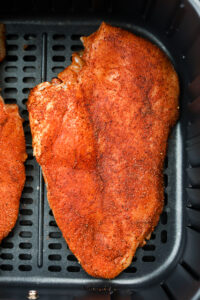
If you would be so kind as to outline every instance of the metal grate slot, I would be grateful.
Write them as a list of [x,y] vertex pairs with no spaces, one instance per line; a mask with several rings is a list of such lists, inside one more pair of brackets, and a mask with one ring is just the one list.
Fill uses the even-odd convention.
[[8,249],[12,249],[14,247],[13,243],[9,242],[7,242],[4,240],[3,242],[2,240],[1,247],[1,248]]
[[84,36],[84,34],[72,34],[71,37],[72,40],[76,41],[80,41],[81,36]]
[[9,62],[16,62],[18,59],[19,58],[15,55],[7,55],[6,57],[6,61]]
[[67,260],[71,261],[78,262],[77,258],[73,255],[72,256],[71,254],[67,256]]
[[21,236],[19,237],[26,238],[31,238],[32,236],[32,232],[28,231],[21,231],[19,235]]
[[25,271],[31,271],[32,270],[32,266],[30,265],[20,265],[19,268],[19,270],[24,272]]
[[126,273],[136,273],[137,271],[138,270],[134,267],[129,267],[123,272]]
[[19,248],[24,249],[31,249],[32,248],[32,244],[30,243],[20,243],[19,246]]
[[55,221],[50,221],[49,224],[50,226],[57,227],[57,225]]
[[165,230],[164,229],[161,233],[161,242],[165,244],[166,242],[167,244],[167,231]]
[[32,221],[28,220],[22,220],[18,223],[22,226],[32,226],[33,225]]
[[62,257],[60,256],[62,255],[55,254],[53,255],[49,255],[48,259],[52,261],[60,261]]
[[7,34],[6,39],[9,40],[17,40],[19,37],[19,35],[15,34]]
[[60,272],[61,271],[61,267],[60,266],[52,265],[54,266],[49,266],[48,269],[50,272]]
[[61,232],[50,232],[49,235],[50,238],[61,238],[62,234],[61,236]]
[[25,40],[29,41],[36,40],[36,35],[34,34],[25,34],[24,37]]
[[13,258],[13,254],[9,253],[2,253],[0,256],[1,259],[6,260],[12,260]]
[[21,198],[21,203],[24,204],[29,205],[27,204],[32,204],[33,203],[33,199],[31,198]]
[[143,256],[142,260],[145,262],[154,262],[155,260],[155,256]]
[[63,71],[64,69],[64,67],[53,67],[52,70],[54,73],[58,74],[58,73]]
[[20,254],[19,257],[20,260],[31,260],[32,259],[32,255],[30,254]]
[[67,269],[68,272],[80,272],[80,267],[76,266],[68,266]]
[[49,249],[54,249],[52,250],[56,249],[57,250],[62,248],[62,245],[59,243],[53,243],[49,244]]
[[167,213],[165,210],[161,215],[160,219],[162,224],[162,225],[166,225],[168,220],[167,217]]
[[71,48],[72,51],[78,52],[84,49],[85,48],[81,45],[72,45]]
[[17,78],[15,77],[6,77],[5,80],[5,82],[10,83],[16,83],[17,82]]
[[4,271],[12,271],[13,270],[13,266],[9,264],[2,264],[0,267],[1,270]]

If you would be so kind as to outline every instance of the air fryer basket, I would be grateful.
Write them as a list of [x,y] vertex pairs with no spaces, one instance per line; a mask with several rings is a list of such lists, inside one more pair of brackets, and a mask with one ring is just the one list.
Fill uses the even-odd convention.
[[[152,0],[146,1],[111,0],[63,1],[32,1],[27,7],[27,2],[7,1],[1,4],[0,18],[7,28],[7,56],[0,66],[0,84],[5,103],[17,103],[24,121],[28,158],[26,162],[26,182],[21,199],[19,218],[14,229],[0,246],[0,299],[24,299],[30,289],[36,290],[42,299],[58,296],[58,299],[82,299],[92,292],[104,294],[103,299],[189,299],[200,299],[200,149],[200,6],[199,2],[194,0],[186,1],[171,0],[165,1]],[[43,81],[49,80],[69,64],[72,52],[82,50],[80,36],[92,34],[103,20],[149,39],[165,51],[173,63],[179,75],[181,88],[180,107],[180,118],[169,139],[168,154],[165,163],[165,206],[159,224],[147,245],[138,250],[130,267],[114,280],[95,279],[86,274],[68,248],[57,226],[47,201],[45,186],[40,168],[32,154],[31,137],[26,102],[30,88]]]

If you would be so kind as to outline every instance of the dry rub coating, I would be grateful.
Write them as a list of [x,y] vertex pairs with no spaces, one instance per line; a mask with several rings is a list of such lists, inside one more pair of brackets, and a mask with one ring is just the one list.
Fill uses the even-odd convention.
[[98,31],[88,37],[82,38],[85,48],[84,52],[80,54],[74,54],[72,64],[61,73],[51,83],[47,82],[39,84],[31,91],[28,102],[28,107],[33,140],[34,154],[42,168],[48,191],[48,199],[58,225],[71,250],[76,256],[85,270],[94,277],[112,278],[116,276],[130,264],[138,246],[143,245],[157,224],[163,208],[163,162],[165,157],[168,137],[170,129],[176,122],[178,115],[178,105],[179,87],[177,75],[165,54],[150,42],[131,33],[102,23]]
[[15,224],[18,216],[19,206],[21,194],[24,186],[25,180],[25,173],[24,162],[27,156],[26,154],[24,134],[21,117],[19,116],[18,109],[17,105],[5,105],[1,96],[0,97],[0,243],[3,238],[7,236]]

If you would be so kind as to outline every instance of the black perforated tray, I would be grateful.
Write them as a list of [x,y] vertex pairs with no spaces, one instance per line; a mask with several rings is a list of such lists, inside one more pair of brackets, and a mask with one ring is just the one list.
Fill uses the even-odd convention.
[[[26,164],[26,182],[21,200],[19,217],[15,228],[0,246],[0,285],[24,286],[28,289],[35,287],[53,287],[98,289],[104,287],[106,292],[121,289],[142,290],[143,294],[149,285],[153,286],[160,298],[137,298],[141,299],[176,299],[174,293],[177,288],[171,279],[177,271],[182,282],[192,285],[194,293],[199,286],[200,264],[200,258],[196,257],[196,249],[192,253],[188,243],[193,247],[199,246],[200,238],[199,231],[200,227],[198,218],[200,218],[198,197],[200,193],[198,189],[200,182],[187,159],[186,131],[188,122],[187,107],[188,96],[186,87],[191,79],[186,57],[188,52],[178,52],[174,40],[176,24],[180,17],[173,16],[174,21],[168,24],[168,30],[158,28],[147,22],[147,13],[153,9],[158,10],[157,6],[143,6],[143,19],[127,17],[84,17],[47,17],[43,20],[39,18],[4,18],[7,31],[7,55],[5,60],[0,66],[0,85],[4,99],[6,103],[18,103],[21,114],[25,121],[24,126],[26,138],[28,157]],[[82,49],[82,45],[79,39],[81,35],[89,35],[97,29],[102,19],[149,39],[155,43],[164,50],[173,62],[180,77],[181,87],[181,96],[180,100],[181,116],[169,139],[168,154],[165,163],[165,205],[159,224],[146,245],[138,250],[130,266],[115,279],[109,280],[95,279],[87,275],[68,248],[57,226],[47,201],[45,187],[40,168],[32,154],[31,137],[26,102],[30,88],[43,81],[50,80],[67,65],[71,63],[70,59],[73,51],[78,51]],[[198,140],[194,142],[192,138],[188,147],[197,152],[191,156],[197,166],[200,162],[198,154]],[[186,208],[187,201],[186,186],[190,201],[191,208]],[[186,218],[187,209],[193,224]],[[180,299],[187,299],[184,292]],[[181,6],[177,6],[177,10],[180,15]],[[192,189],[192,179],[196,188]],[[154,11],[154,21],[156,20],[156,11]],[[195,168],[195,172],[200,173],[198,168]],[[186,167],[190,167],[186,174]]]

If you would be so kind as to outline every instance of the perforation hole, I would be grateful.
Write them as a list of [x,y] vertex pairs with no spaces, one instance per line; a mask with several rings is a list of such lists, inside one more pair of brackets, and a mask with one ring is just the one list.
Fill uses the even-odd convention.
[[129,267],[123,271],[126,273],[136,273],[137,271],[138,270],[134,267]]
[[10,83],[16,83],[17,82],[17,78],[15,77],[6,77],[5,80],[5,82]]
[[56,249],[57,250],[62,248],[62,245],[59,243],[53,243],[49,244],[49,249]]
[[50,217],[51,216],[53,216],[53,213],[51,209],[49,212]]
[[33,180],[33,176],[26,176],[26,181],[29,182],[33,182],[34,178]]
[[29,93],[31,88],[23,88],[22,92],[25,94],[28,94]]
[[142,260],[145,262],[154,262],[155,261],[155,257],[153,256],[143,256]]
[[24,45],[23,47],[24,51],[32,51],[36,50],[36,45]]
[[147,244],[142,248],[144,251],[154,251],[155,249],[155,245],[151,245]]
[[33,192],[33,188],[31,187],[24,187],[23,192],[26,193],[32,193]]
[[10,44],[12,45],[7,45],[6,49],[7,47],[7,51],[16,51],[18,49],[18,45],[14,45]]
[[15,66],[6,66],[5,69],[6,72],[17,72],[17,69],[19,69]]
[[63,56],[54,56],[52,57],[53,61],[58,62],[64,62],[65,61],[65,57]]
[[9,264],[2,264],[1,266],[0,264],[0,269],[3,271],[12,271],[13,270],[13,266]]
[[21,249],[31,249],[32,248],[32,244],[30,243],[20,243],[19,246]]
[[1,259],[6,260],[12,260],[13,258],[13,254],[9,253],[2,253],[0,256]]
[[34,83],[35,82],[35,78],[33,77],[24,77],[23,80],[24,83]]
[[67,269],[68,272],[80,272],[80,267],[78,266],[68,266]]
[[17,100],[13,98],[5,98],[4,101],[6,104],[16,104],[17,102]]
[[152,233],[150,239],[151,240],[155,240],[156,238],[156,234],[154,233]]
[[32,226],[33,224],[31,220],[22,220],[19,222],[21,226]]
[[18,60],[18,56],[14,55],[7,55],[6,57],[6,61],[11,62],[16,62]]
[[161,241],[162,243],[166,243],[167,241],[167,231],[165,230],[164,229],[161,233]]
[[164,174],[164,184],[166,188],[168,185],[168,178],[167,174]]
[[164,225],[168,224],[167,223],[167,213],[165,212],[164,211],[161,215],[160,220],[161,218],[161,223]]
[[53,67],[52,70],[54,73],[59,73],[63,71],[64,69],[64,67]]
[[78,52],[84,49],[83,45],[72,45],[71,48],[72,51],[77,51]]
[[34,169],[33,165],[25,165],[26,172],[27,171],[32,171]]
[[[22,102],[25,106],[26,104],[28,99],[26,98],[22,100]],[[25,127],[24,123],[23,124]],[[27,122],[27,121],[26,120],[26,122]]]
[[54,34],[53,37],[54,40],[64,40],[65,39],[65,35],[61,34]]
[[24,37],[25,40],[32,40],[36,39],[36,35],[34,34],[25,34]]
[[74,40],[79,41],[82,35],[83,37],[84,35],[77,34],[73,34],[72,36],[71,34],[71,39]]
[[18,269],[21,271],[27,271],[25,272],[30,271],[32,270],[32,266],[30,265],[20,265]]
[[168,194],[166,192],[164,195],[164,205],[167,206],[168,202]]
[[16,40],[20,37],[16,34],[8,34],[7,36],[6,34],[6,39],[9,40]]
[[14,247],[13,243],[4,241],[3,240],[0,246],[5,249],[12,249]]
[[55,254],[53,255],[49,255],[48,258],[49,260],[54,261],[60,261],[61,259],[61,255]]
[[32,255],[30,254],[19,254],[19,259],[22,260],[31,260],[32,259]]
[[22,231],[21,233],[20,231],[20,235],[19,233],[20,237],[25,238],[31,238],[32,236],[32,232],[28,231]]
[[67,260],[71,261],[78,262],[77,258],[73,255],[72,256],[71,254],[67,256]]
[[37,69],[35,67],[31,66],[25,66],[23,69],[24,72],[31,73],[35,71]]
[[61,271],[61,267],[59,266],[49,266],[48,269],[50,272],[60,272]]
[[20,209],[20,214],[23,215],[29,215],[29,216],[33,214],[33,211],[30,209]]
[[27,62],[32,62],[36,61],[36,56],[32,55],[27,55],[23,57],[23,60]]
[[21,198],[21,203],[24,204],[32,204],[33,203],[33,199],[29,198]]
[[16,88],[12,88],[8,87],[10,88],[6,88],[5,87],[4,92],[9,95],[12,94],[16,94],[17,93],[17,89]]
[[65,46],[63,45],[55,45],[51,48],[55,51],[64,51],[65,50]]
[[54,220],[49,222],[49,226],[56,227],[57,227],[57,225],[55,221]]
[[50,232],[49,235],[50,238],[61,238],[61,233],[59,232]]
[[132,260],[132,262],[136,262],[137,261],[137,257],[135,255]]

